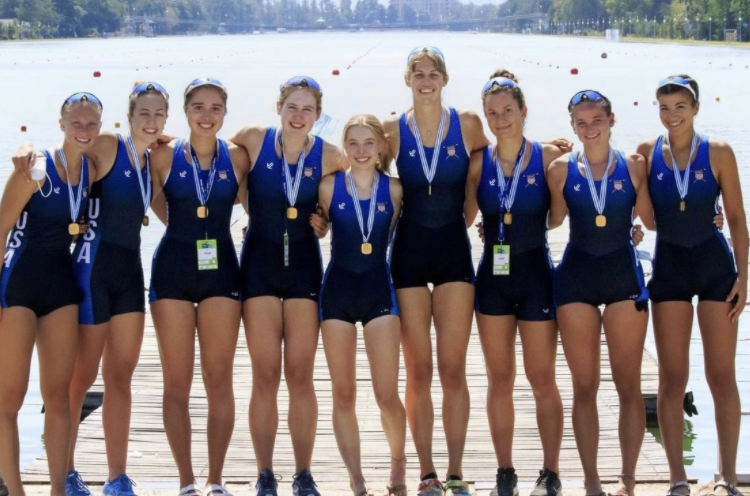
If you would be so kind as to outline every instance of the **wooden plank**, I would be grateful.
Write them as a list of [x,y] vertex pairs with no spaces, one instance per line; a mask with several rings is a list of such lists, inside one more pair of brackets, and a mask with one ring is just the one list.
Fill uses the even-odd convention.
[[[128,475],[139,481],[172,482],[177,480],[177,473],[162,424],[161,413],[161,368],[153,324],[148,314],[141,357],[133,379],[133,409],[129,448]],[[471,481],[493,481],[496,465],[485,409],[487,385],[484,360],[474,323],[467,356],[467,377],[471,398],[471,411],[464,462],[464,477]],[[228,454],[224,476],[228,482],[255,483],[256,470],[247,421],[252,374],[244,336],[241,332],[235,359],[234,383],[236,400],[235,430]],[[382,432],[379,415],[371,388],[368,363],[360,333],[357,349],[358,406],[362,445],[362,461],[366,477],[371,481],[385,481],[388,476],[389,462],[388,447]],[[516,384],[514,395],[516,425],[513,446],[514,464],[521,480],[530,481],[536,478],[542,462],[541,445],[536,428],[535,407],[532,392],[524,374],[520,338],[516,344]],[[320,340],[314,370],[314,380],[319,402],[319,418],[316,444],[313,459],[313,470],[318,482],[349,480],[336,446],[331,423],[332,404],[330,380]],[[614,481],[621,470],[617,427],[618,401],[609,369],[606,344],[602,338],[602,373],[599,400],[601,435],[599,454],[600,475],[604,481]],[[101,413],[98,409],[81,425],[76,453],[76,467],[87,481],[101,484],[107,477]],[[560,464],[562,479],[583,479],[571,425],[572,389],[570,374],[560,345],[556,363],[556,373],[564,406],[565,422]],[[193,426],[193,463],[197,477],[202,478],[207,474],[206,431],[207,404],[202,384],[196,379],[190,401]],[[294,472],[293,453],[287,427],[288,392],[282,380],[279,396],[279,431],[276,444],[274,469],[288,481]],[[668,482],[668,468],[663,450],[647,431],[636,473],[639,482]],[[443,473],[447,465],[447,455],[440,408],[442,394],[437,376],[433,382],[433,402],[435,407],[434,458],[439,473]],[[642,366],[644,392],[656,392],[658,373],[655,360],[646,352]],[[24,481],[31,483],[48,481],[46,458],[41,457],[23,472]],[[410,436],[407,437],[408,477],[414,481],[418,476],[417,459]],[[550,234],[550,244],[554,254],[562,253],[567,229]],[[481,253],[481,242],[472,231],[473,256],[477,261]],[[326,264],[331,251],[328,238],[321,243]],[[403,399],[405,384],[405,374],[402,361],[399,387]],[[236,240],[240,240],[241,221],[232,226]],[[200,378],[199,358],[196,354],[195,377]],[[102,384],[100,377],[94,387],[101,390]]]

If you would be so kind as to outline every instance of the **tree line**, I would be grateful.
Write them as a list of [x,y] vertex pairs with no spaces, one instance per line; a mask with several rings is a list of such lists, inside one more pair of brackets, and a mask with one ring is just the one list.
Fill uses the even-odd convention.
[[197,32],[239,33],[265,29],[289,28],[294,29],[403,28],[422,27],[459,30],[474,29],[513,32],[526,31],[559,34],[597,34],[609,28],[619,28],[623,35],[724,40],[724,29],[737,29],[745,40],[750,32],[746,25],[750,19],[750,0],[509,0],[499,5],[481,5],[450,0],[441,12],[419,10],[416,0],[391,0],[385,5],[376,0],[0,0],[0,39],[102,36],[108,34],[156,34],[161,35]]

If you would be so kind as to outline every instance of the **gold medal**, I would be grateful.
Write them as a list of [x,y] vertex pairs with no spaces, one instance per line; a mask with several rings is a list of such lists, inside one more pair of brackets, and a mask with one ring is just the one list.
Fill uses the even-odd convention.
[[197,217],[202,219],[208,217],[209,214],[208,209],[205,205],[202,205],[197,208]]
[[78,235],[81,231],[81,226],[77,223],[74,222],[69,224],[68,231],[70,235]]
[[288,207],[287,210],[287,218],[290,219],[296,219],[298,215],[298,211],[297,211],[296,207]]
[[686,203],[683,199],[680,203],[680,211],[685,211],[686,209]]
[[503,220],[504,224],[508,225],[512,224],[512,214],[509,212],[508,212],[504,214],[504,216]]
[[596,226],[599,227],[605,227],[606,225],[606,216],[602,214],[600,214],[596,216]]
[[365,255],[370,255],[372,252],[372,244],[368,242],[364,242],[361,246],[361,253]]
[[144,215],[142,221],[142,225],[144,226],[148,226],[149,224],[149,217],[146,215]]
[[431,195],[431,184],[429,184],[428,189],[428,195],[432,196]]

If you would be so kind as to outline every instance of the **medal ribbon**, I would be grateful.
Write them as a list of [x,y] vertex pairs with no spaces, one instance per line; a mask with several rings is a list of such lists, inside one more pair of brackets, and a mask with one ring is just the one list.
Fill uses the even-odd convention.
[[81,165],[81,170],[79,176],[79,183],[75,197],[74,198],[73,188],[71,185],[68,170],[68,166],[65,154],[61,145],[57,152],[62,165],[66,173],[67,184],[68,186],[69,200],[71,219],[73,223],[77,222],[79,212],[82,199],[82,195],[84,175],[83,172],[87,164],[86,158],[82,154]]
[[281,149],[284,176],[283,179],[284,191],[290,206],[294,208],[298,194],[304,167],[304,163],[306,156],[306,151],[309,141],[309,137],[306,137],[304,146],[298,158],[297,167],[294,179],[292,179],[288,161],[285,156],[283,148],[282,133],[277,130],[277,139]]
[[443,110],[437,133],[431,164],[428,166],[424,148],[421,137],[414,115],[413,113],[411,117],[416,143],[424,173],[430,185],[436,173],[437,165],[439,158],[446,117],[448,113],[447,109],[443,108]]
[[147,213],[151,199],[151,191],[152,186],[150,174],[150,155],[147,150],[145,154],[145,160],[146,182],[145,187],[140,164],[140,159],[139,157],[131,135],[128,135],[127,140],[127,144],[131,157],[136,168],[140,190],[144,208],[144,215]]
[[601,182],[599,195],[597,196],[595,184],[588,159],[582,150],[581,155],[593,202],[596,209],[599,215],[602,215],[605,207],[607,191],[607,181],[609,173],[609,168],[612,162],[614,154],[613,150],[610,146],[607,164]]
[[362,233],[363,242],[367,242],[372,233],[377,200],[377,194],[380,176],[379,172],[375,171],[373,182],[368,215],[367,228],[367,234],[365,234],[363,216],[357,191],[351,172],[348,174],[348,178],[354,205],[354,207],[360,229]]
[[681,178],[679,168],[675,160],[671,147],[668,134],[665,135],[665,141],[669,150],[672,164],[672,167],[678,192],[681,200],[684,200],[688,192],[689,182],[689,177],[694,153],[696,149],[698,141],[698,136],[694,131],[693,133],[690,154],[686,168]]
[[[521,172],[525,158],[527,141],[524,136],[514,167],[512,180],[507,185],[499,157],[496,147],[494,160],[500,192],[498,196],[500,208],[500,214],[504,212],[510,212],[515,199],[516,193]],[[499,220],[499,236],[502,241],[504,238],[504,224],[502,214]]]
[[202,206],[205,206],[209,199],[216,172],[216,166],[219,150],[219,145],[217,141],[215,152],[212,159],[207,187],[199,175],[200,164],[196,153],[191,144],[188,143],[192,159],[195,185],[198,198]]

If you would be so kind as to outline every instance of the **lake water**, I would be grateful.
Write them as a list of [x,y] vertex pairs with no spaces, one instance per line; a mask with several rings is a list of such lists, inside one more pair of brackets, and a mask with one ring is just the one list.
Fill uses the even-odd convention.
[[[527,136],[538,139],[565,136],[573,138],[566,109],[569,97],[579,89],[596,88],[612,99],[617,119],[613,137],[616,147],[632,150],[639,141],[663,132],[653,101],[655,82],[669,74],[688,73],[700,81],[702,106],[697,122],[698,131],[722,137],[731,143],[737,156],[747,211],[750,197],[750,136],[745,125],[750,112],[748,50],[718,46],[688,46],[664,44],[608,43],[603,40],[501,35],[415,32],[405,33],[318,33],[248,36],[221,36],[54,41],[0,44],[1,87],[5,103],[0,127],[0,154],[6,167],[0,168],[0,181],[3,185],[10,168],[9,158],[19,143],[30,140],[40,147],[56,145],[62,137],[57,122],[60,103],[73,92],[92,91],[104,102],[104,128],[114,130],[118,121],[126,128],[127,96],[135,79],[157,80],[173,94],[172,113],[167,132],[182,136],[188,131],[181,110],[181,94],[186,84],[195,77],[209,76],[221,79],[229,89],[228,114],[221,136],[226,137],[248,123],[276,124],[275,104],[280,83],[297,74],[311,75],[321,83],[324,91],[323,111],[333,118],[329,140],[339,143],[342,122],[354,113],[367,112],[383,117],[410,106],[410,92],[403,83],[405,56],[416,45],[437,45],[444,51],[451,79],[444,93],[448,105],[481,111],[479,89],[496,68],[507,68],[519,77],[528,102]],[[705,481],[712,477],[716,466],[716,440],[713,418],[714,407],[704,378],[700,336],[695,328],[691,357],[691,386],[700,415],[690,419],[685,456],[689,476]],[[747,314],[742,320],[737,365],[744,410],[738,472],[750,473],[750,326]],[[35,363],[29,393],[20,420],[23,466],[41,451],[41,402]],[[149,272],[151,254],[163,230],[154,223],[144,230],[144,264]],[[644,247],[653,246],[654,234],[647,234]],[[575,77],[569,73],[574,66],[580,72]],[[93,78],[94,71],[101,71],[101,78]]]

